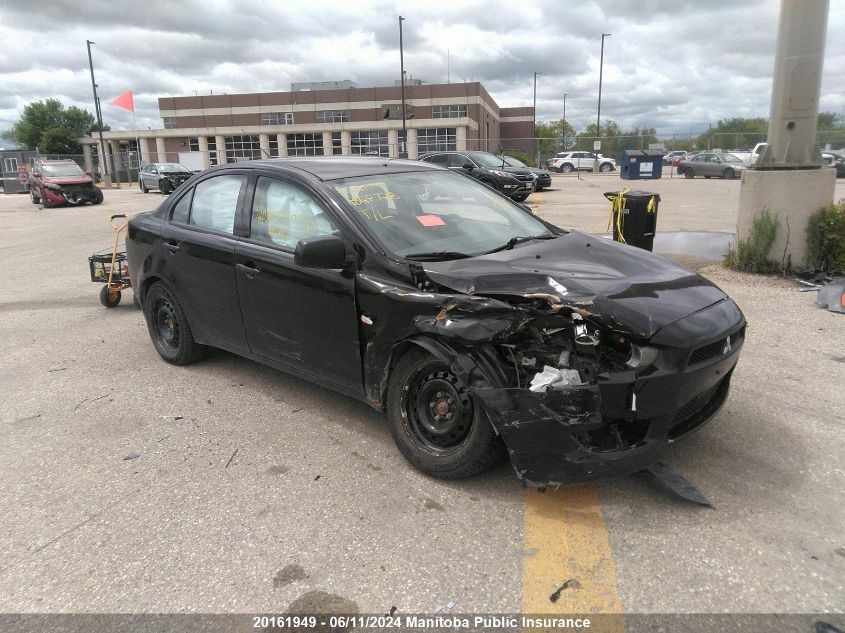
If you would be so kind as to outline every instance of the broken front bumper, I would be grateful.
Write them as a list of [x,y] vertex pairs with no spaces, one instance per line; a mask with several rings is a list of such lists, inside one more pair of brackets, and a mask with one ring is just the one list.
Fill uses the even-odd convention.
[[[659,460],[669,445],[697,430],[715,415],[727,399],[731,378],[744,338],[745,322],[738,308],[729,300],[667,326],[653,337],[651,343],[662,348],[659,362],[639,374],[634,371],[606,373],[599,377],[598,384],[550,387],[545,393],[534,393],[525,388],[476,388],[474,392],[503,438],[517,475],[526,486],[544,486],[583,482],[629,474],[644,469]],[[712,333],[716,323],[731,325],[714,337]]]

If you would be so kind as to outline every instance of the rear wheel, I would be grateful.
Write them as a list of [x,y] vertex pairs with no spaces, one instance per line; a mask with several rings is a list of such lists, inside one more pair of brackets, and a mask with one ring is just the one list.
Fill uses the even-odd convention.
[[403,356],[391,374],[388,392],[387,409],[391,433],[401,453],[415,467],[432,476],[445,479],[468,477],[489,469],[503,455],[503,446],[486,415],[473,401],[464,384],[446,364],[421,350],[413,350]]
[[727,168],[723,173],[723,178],[726,179],[734,179],[735,177],[735,173],[734,169],[730,168]]
[[688,167],[683,172],[684,177],[688,179],[691,179],[695,177],[695,175],[693,169]]
[[177,365],[185,365],[193,363],[202,358],[206,351],[205,346],[196,343],[184,312],[177,298],[167,286],[160,282],[156,282],[148,290],[144,299],[144,313],[150,335],[156,350],[165,361]]

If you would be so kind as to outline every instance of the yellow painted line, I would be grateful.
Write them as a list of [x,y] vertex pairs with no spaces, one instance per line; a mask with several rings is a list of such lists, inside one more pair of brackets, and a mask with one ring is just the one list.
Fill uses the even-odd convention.
[[[530,489],[526,491],[523,535],[522,612],[528,614],[623,614],[623,608],[617,592],[616,571],[605,524],[601,512],[596,485],[548,489],[543,493]],[[602,619],[602,631],[625,632],[624,614],[617,618]],[[549,597],[568,580],[570,585],[561,591],[555,603]]]

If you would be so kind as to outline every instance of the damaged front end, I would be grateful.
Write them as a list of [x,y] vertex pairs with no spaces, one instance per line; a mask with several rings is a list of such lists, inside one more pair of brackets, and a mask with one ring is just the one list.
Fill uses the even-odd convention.
[[[616,299],[587,291],[582,284],[568,282],[568,288],[552,275],[533,275],[514,284],[504,278],[468,279],[463,284],[450,272],[412,265],[412,276],[417,289],[412,291],[364,276],[358,281],[362,313],[365,378],[371,403],[378,406],[383,396],[391,365],[404,346],[419,345],[449,365],[487,415],[507,447],[514,470],[523,485],[538,487],[580,482],[628,474],[647,468],[660,458],[668,445],[697,429],[715,415],[727,397],[731,377],[744,337],[745,320],[736,305],[712,284],[685,270],[684,275],[698,280],[661,279],[639,286],[637,293],[658,295],[692,287],[700,302],[684,314],[635,313],[623,300],[630,288],[617,293]],[[507,288],[515,285],[524,291],[518,294]]]
[[53,204],[67,204],[74,206],[84,203],[95,203],[97,196],[96,189],[93,184],[67,184],[49,183],[44,185],[43,192],[43,196],[46,201]]

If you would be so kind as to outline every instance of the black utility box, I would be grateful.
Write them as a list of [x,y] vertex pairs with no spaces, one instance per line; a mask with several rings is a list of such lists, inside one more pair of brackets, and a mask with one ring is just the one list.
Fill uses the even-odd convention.
[[621,242],[647,250],[652,252],[656,226],[658,206],[661,197],[657,193],[638,191],[605,192],[605,197],[613,203],[611,215],[614,241]]

